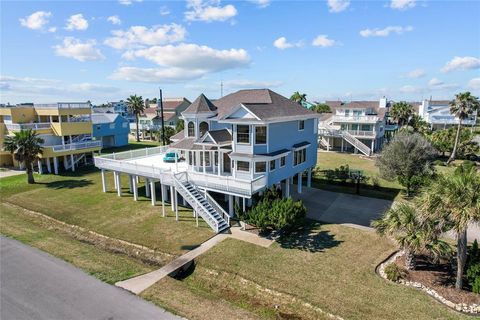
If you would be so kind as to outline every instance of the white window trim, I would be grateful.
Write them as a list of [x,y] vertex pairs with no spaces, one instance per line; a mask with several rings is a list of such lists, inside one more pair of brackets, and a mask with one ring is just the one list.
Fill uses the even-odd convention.
[[[274,160],[270,160],[269,163],[269,172],[274,172],[277,168],[277,166],[276,159],[272,159]],[[271,165],[270,167],[272,161],[274,162],[275,166],[275,168],[273,169],[271,169]]]
[[247,146],[252,145],[252,139],[253,141],[254,137],[252,137],[252,127],[251,125],[247,125],[241,124],[239,125],[248,126],[249,128],[249,142],[238,142],[238,125],[239,127],[238,123],[236,126],[236,130],[235,143],[239,145],[243,145]]
[[[298,131],[304,131],[305,127],[305,120],[298,120],[298,121],[297,125]],[[303,127],[304,128],[300,129],[300,123],[302,123],[303,121]]]
[[307,148],[309,146],[304,146],[306,147],[302,147],[295,149],[294,150],[292,160],[292,165],[294,168],[299,166],[303,164],[307,161],[307,152],[305,149],[305,157],[303,162],[296,164],[295,163],[295,152],[300,151]]
[[[235,170],[238,172],[250,173],[252,170],[252,163],[248,161],[236,160],[235,159],[236,164],[235,166]],[[238,162],[244,162],[249,163],[249,167],[248,165],[249,170],[245,171],[247,170],[239,170],[239,167]]]
[[[279,167],[282,168],[286,166],[287,161],[286,157],[287,158],[286,156],[283,156],[279,158]],[[284,158],[285,158],[285,161],[283,165],[282,166],[282,162],[281,159]]]
[[[253,132],[254,144],[259,146],[263,146],[268,145],[268,130],[269,130],[267,125],[255,125],[254,128]],[[264,143],[257,143],[256,134],[256,128],[258,127],[265,127],[266,129],[266,133],[265,131],[266,136],[265,138],[266,142]]]
[[[267,168],[267,162],[269,161],[258,161],[254,162],[254,172],[255,174],[259,173],[257,174],[262,174],[266,173],[268,169]],[[256,166],[257,163],[260,163],[263,162],[265,163],[265,171],[257,171]]]

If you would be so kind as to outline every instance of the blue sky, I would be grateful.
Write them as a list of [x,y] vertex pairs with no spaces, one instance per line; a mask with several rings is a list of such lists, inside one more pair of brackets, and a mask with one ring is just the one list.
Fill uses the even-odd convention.
[[429,1],[407,0],[362,1],[344,0],[314,1],[273,1],[263,0],[241,1],[196,0],[184,1],[111,0],[107,1],[1,1],[1,16],[0,99],[2,103],[70,101],[87,100],[99,103],[124,99],[131,93],[153,98],[158,95],[158,87],[162,87],[166,97],[186,96],[192,100],[202,92],[211,98],[219,98],[221,81],[225,94],[242,88],[267,87],[287,96],[297,90],[306,93],[309,100],[340,99],[344,100],[377,99],[383,96],[396,100],[419,100],[423,98],[450,98],[456,92],[466,90],[480,94],[480,1]]

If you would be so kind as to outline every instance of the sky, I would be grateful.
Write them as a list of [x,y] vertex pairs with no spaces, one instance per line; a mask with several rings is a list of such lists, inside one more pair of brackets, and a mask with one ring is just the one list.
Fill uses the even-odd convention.
[[186,97],[191,100],[203,93],[212,100],[221,97],[221,83],[224,95],[245,88],[269,88],[288,97],[295,91],[306,93],[308,101],[341,100],[376,100],[384,96],[393,100],[451,99],[455,93],[468,90],[480,96],[480,1],[440,1],[394,0],[362,1],[346,0],[310,1],[252,0],[246,1],[195,0],[177,1],[117,0],[102,1],[0,1],[0,103],[76,101],[91,101],[97,104],[125,99],[133,93],[148,98],[158,97],[158,89],[162,88],[164,97]]

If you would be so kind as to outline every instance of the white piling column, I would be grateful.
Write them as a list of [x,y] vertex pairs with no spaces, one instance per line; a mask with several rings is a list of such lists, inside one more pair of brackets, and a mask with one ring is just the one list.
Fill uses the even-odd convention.
[[174,195],[174,187],[172,186],[170,186],[170,196],[171,210],[173,211],[175,210]]
[[40,159],[37,161],[38,169],[39,174],[43,174],[43,169],[41,160]]
[[174,199],[175,205],[176,221],[180,220],[179,219],[178,208],[178,193],[175,189],[174,191],[175,196]]
[[132,181],[136,178],[134,176],[130,175],[129,176],[129,192],[132,193],[133,193],[133,187],[134,189],[133,184],[134,182]]
[[233,218],[234,212],[234,199],[233,195],[229,195],[228,198],[229,212],[228,212],[231,218],[232,216]]
[[56,157],[52,158],[54,159],[54,171],[55,175],[58,175],[58,158]]
[[50,158],[46,158],[45,161],[46,159],[47,169],[48,173],[51,173],[52,172],[51,167],[51,165]]
[[63,161],[64,167],[64,169],[67,170],[67,159],[68,159],[66,155],[64,157],[64,163]]
[[298,174],[297,189],[297,191],[300,195],[302,192],[302,172],[301,172],[299,173]]
[[114,187],[116,191],[117,189],[117,176],[116,178],[117,172],[114,171],[113,173],[114,183]]
[[103,169],[101,169],[101,173],[102,185],[102,190],[105,194],[107,191],[106,178],[105,174],[105,170]]
[[150,197],[151,192],[150,191],[150,179],[146,178],[145,179],[145,187],[146,197]]
[[75,170],[74,156],[72,153],[70,156],[72,166],[71,167],[72,172],[75,172]]
[[165,189],[165,185],[161,184],[161,190],[162,206],[162,214],[164,218],[165,216],[165,200],[166,194]]
[[290,178],[288,178],[286,179],[285,188],[286,186],[285,192],[285,196],[286,198],[290,197]]
[[116,172],[116,182],[117,190],[117,194],[120,198],[122,195],[121,180],[121,176],[120,172]]
[[242,205],[244,214],[246,211],[246,199],[244,196],[242,199]]
[[152,206],[155,206],[156,204],[156,197],[155,182],[152,178],[150,181],[150,186],[151,200]]
[[195,210],[194,213],[196,220],[196,225],[198,228],[199,224],[199,221],[198,214]]
[[309,168],[307,172],[307,187],[310,188],[311,186],[312,172],[312,168]]
[[133,189],[134,201],[138,201],[138,185],[136,177],[137,177],[139,176],[134,176],[133,180],[132,178],[133,184]]

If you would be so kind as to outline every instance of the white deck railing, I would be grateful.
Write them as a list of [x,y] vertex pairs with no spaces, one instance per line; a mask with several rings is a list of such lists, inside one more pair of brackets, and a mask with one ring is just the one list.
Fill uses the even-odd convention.
[[32,123],[12,124],[6,124],[7,129],[10,130],[24,130],[31,129],[36,130],[43,129],[47,129],[51,128],[51,123],[47,122],[48,123]]
[[74,143],[62,145],[48,146],[44,146],[47,147],[52,148],[54,152],[59,152],[77,150],[92,148],[97,147],[102,147],[102,142],[100,141],[92,141],[88,142]]
[[51,103],[49,104],[34,104],[34,108],[49,108],[68,109],[87,108],[91,108],[91,104],[89,103]]
[[375,115],[355,116],[350,116],[334,115],[332,119],[333,119],[333,122],[356,122],[361,123],[363,122],[368,123],[375,122],[379,121],[379,117]]
[[376,132],[371,131],[353,130],[344,130],[347,132],[351,134],[351,135],[365,137],[374,137],[376,136]]

